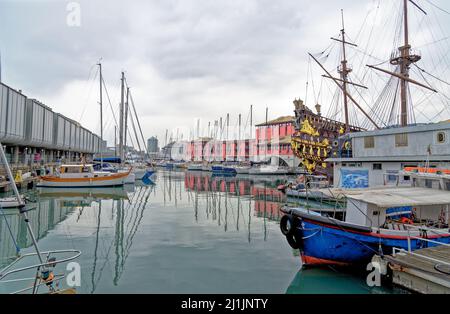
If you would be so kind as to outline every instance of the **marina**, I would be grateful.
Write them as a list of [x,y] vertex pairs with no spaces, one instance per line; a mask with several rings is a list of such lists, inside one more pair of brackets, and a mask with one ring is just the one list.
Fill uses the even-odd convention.
[[[237,295],[228,302],[238,309],[258,309],[273,306],[273,295],[352,294],[450,294],[450,114],[449,11],[441,1],[373,0],[351,3],[282,0],[277,5],[260,1],[232,2],[215,1],[200,9],[194,1],[109,3],[107,13],[100,12],[101,5],[79,1],[66,4],[67,18],[49,18],[48,12],[64,11],[63,4],[46,0],[34,3],[0,4],[0,21],[13,15],[18,24],[13,37],[0,28],[2,41],[0,59],[0,294],[182,294],[188,297],[175,305],[184,310],[225,308],[214,295]],[[240,295],[267,294],[268,298],[241,299]],[[33,58],[22,53],[32,47],[40,50]],[[212,295],[209,301],[193,298],[189,294]],[[34,8],[41,20],[27,16]]]

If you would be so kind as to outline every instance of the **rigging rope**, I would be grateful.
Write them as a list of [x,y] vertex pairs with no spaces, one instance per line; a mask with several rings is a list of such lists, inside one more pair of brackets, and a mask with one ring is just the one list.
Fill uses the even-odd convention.
[[12,230],[4,212],[2,207],[0,205],[0,210],[4,219],[12,239],[15,247],[17,256],[21,256],[20,255],[21,248],[18,245],[14,236],[12,232]]

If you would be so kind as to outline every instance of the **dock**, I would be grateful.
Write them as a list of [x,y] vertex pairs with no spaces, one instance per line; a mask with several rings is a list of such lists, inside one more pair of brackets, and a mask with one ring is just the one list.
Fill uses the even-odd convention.
[[383,257],[388,263],[389,268],[392,270],[392,282],[396,285],[400,286],[409,290],[423,294],[450,294],[450,245],[442,245],[434,247],[426,248],[411,252],[401,251],[389,256]]

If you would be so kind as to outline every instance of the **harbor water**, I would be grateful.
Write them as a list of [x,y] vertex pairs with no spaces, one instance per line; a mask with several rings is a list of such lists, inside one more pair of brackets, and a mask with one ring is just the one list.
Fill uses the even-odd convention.
[[[287,202],[285,196],[276,189],[278,182],[276,178],[257,176],[215,177],[204,172],[158,171],[152,181],[122,188],[98,189],[43,189],[31,191],[28,196],[37,202],[28,213],[41,250],[68,249],[79,249],[83,254],[75,261],[80,264],[81,280],[77,293],[310,293],[393,293],[390,289],[369,287],[364,276],[350,274],[334,269],[303,269],[298,251],[291,249],[279,229],[280,207]],[[15,211],[8,210],[0,217],[0,263],[3,267],[15,257],[17,244],[22,254],[32,252],[31,241],[23,221]],[[22,288],[24,283],[0,283],[0,293],[7,293]]]

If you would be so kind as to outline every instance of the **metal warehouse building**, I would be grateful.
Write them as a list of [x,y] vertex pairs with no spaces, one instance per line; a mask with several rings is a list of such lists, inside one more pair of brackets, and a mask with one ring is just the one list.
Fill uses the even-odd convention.
[[78,123],[54,111],[50,108],[36,100],[28,98],[20,92],[0,82],[0,141],[6,148],[7,156],[11,163],[17,165],[26,165],[50,163],[62,160],[66,162],[77,161],[84,155],[89,161],[92,156],[100,151],[101,143],[100,137],[83,127]]

